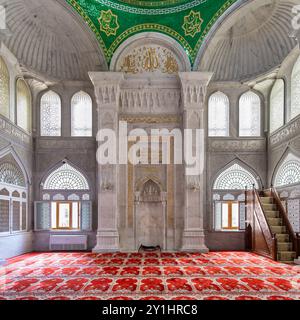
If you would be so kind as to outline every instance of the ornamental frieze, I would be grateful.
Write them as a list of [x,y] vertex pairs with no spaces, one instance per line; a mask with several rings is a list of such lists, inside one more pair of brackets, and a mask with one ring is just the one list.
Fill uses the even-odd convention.
[[182,120],[183,119],[179,116],[175,115],[164,115],[158,116],[160,115],[154,116],[135,116],[125,115],[121,115],[120,117],[120,121],[126,121],[126,122],[135,124],[136,123],[156,124],[165,124],[169,123],[174,124],[180,124]]
[[140,112],[146,113],[153,112],[168,113],[172,112],[174,113],[179,111],[180,105],[180,91],[177,89],[170,89],[166,90],[156,89],[146,89],[142,90],[132,89],[122,89],[120,96],[120,106],[121,112],[125,113]]
[[297,135],[300,134],[300,118],[298,118],[286,126],[276,133],[270,136],[270,145],[273,146],[281,143],[291,139]]
[[255,140],[225,140],[221,139],[223,140],[210,140],[209,143],[208,150],[212,152],[224,152],[249,151],[257,151],[261,152],[266,151],[266,143],[265,139]]
[[19,129],[14,125],[10,123],[3,118],[0,117],[0,133],[2,132],[5,134],[9,135],[17,140],[26,144],[30,144],[31,140],[30,136]]

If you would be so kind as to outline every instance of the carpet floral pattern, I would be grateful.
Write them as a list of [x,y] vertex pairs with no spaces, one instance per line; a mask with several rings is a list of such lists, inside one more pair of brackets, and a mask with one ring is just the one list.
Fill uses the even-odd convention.
[[101,254],[85,253],[39,253],[29,254],[10,260],[4,268],[0,268],[0,300],[18,299],[29,300],[33,299],[38,300],[77,300],[92,299],[107,300],[186,300],[192,299],[203,300],[280,300],[287,299],[300,300],[300,267],[278,263],[251,253],[241,252],[212,252],[207,254],[193,253],[147,253],[143,254],[135,253],[105,253]]

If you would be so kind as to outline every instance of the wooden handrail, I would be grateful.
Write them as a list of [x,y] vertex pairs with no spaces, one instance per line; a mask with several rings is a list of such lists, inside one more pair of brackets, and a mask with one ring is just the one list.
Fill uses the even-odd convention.
[[[247,203],[247,213],[249,213],[253,216],[249,217],[248,215],[246,220],[251,221],[249,227],[248,225],[248,230],[251,230],[252,234],[252,250],[269,257],[277,261],[277,240],[275,235],[272,231],[268,221],[265,216],[260,198],[258,193],[256,189],[251,190],[253,191],[248,191],[246,199]],[[269,250],[270,254],[264,253],[256,246],[254,238],[255,232],[258,232],[257,228],[256,228],[254,220],[254,215],[260,226],[260,230],[265,240],[265,242]],[[249,240],[249,234],[248,237]]]
[[284,223],[287,228],[287,231],[293,244],[293,249],[296,253],[298,257],[300,254],[300,241],[299,234],[297,234],[295,233],[291,224],[288,217],[286,210],[283,205],[278,194],[276,189],[273,186],[271,189],[271,194],[275,201],[279,211],[280,217],[281,218],[282,218]]
[[[264,236],[270,251],[273,259],[277,261],[277,240],[275,235],[272,231],[269,223],[265,215],[260,197],[258,192],[255,188],[254,190],[255,196],[255,204],[258,203],[257,210],[254,211],[258,219],[258,221],[263,231]],[[267,231],[266,229],[267,226]]]

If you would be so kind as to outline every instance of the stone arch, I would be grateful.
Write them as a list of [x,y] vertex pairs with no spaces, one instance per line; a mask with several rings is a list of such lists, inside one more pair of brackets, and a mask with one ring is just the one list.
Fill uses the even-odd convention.
[[[214,190],[244,190],[247,184],[247,188],[252,188],[253,183],[256,188],[260,188],[262,185],[260,176],[248,165],[242,161],[240,159],[236,158],[220,170],[216,174],[212,181],[212,189]],[[234,179],[232,175],[235,172],[240,174],[235,177]],[[242,181],[247,182],[243,187],[241,185]],[[222,182],[222,179],[227,179],[230,181]],[[225,188],[226,184],[232,188]],[[241,186],[242,188],[237,188],[237,186]],[[233,178],[232,180],[228,179]]]
[[[177,41],[166,35],[155,32],[142,32],[131,37],[122,43],[113,56],[110,67],[110,71],[121,71],[129,73],[138,74],[140,73],[149,75],[153,74],[157,75],[157,73],[168,75],[180,72],[191,71],[191,65],[188,57],[185,51]],[[159,53],[159,63],[160,67],[155,68],[156,70],[150,70],[143,72],[137,65],[135,69],[131,68],[124,68],[124,60],[134,53],[138,53],[143,54],[144,47],[146,51],[152,49]],[[153,72],[158,71],[160,72]]]
[[158,186],[160,193],[164,191],[163,185],[157,177],[151,175],[139,180],[136,184],[136,188],[135,186],[136,191],[141,192],[143,191],[144,187],[147,183],[152,181],[156,186]]
[[300,183],[300,156],[293,150],[289,147],[287,147],[281,158],[276,166],[272,176],[272,185],[276,186],[277,187],[290,185]]
[[27,188],[31,183],[28,172],[25,167],[20,158],[12,146],[10,146],[0,150],[0,165],[6,163],[10,164],[11,165],[11,169],[15,171],[20,178],[20,179],[22,186],[20,185],[22,187]]
[[90,185],[88,179],[82,171],[82,170],[73,164],[68,160],[64,159],[50,169],[48,171],[43,178],[41,184],[41,190],[63,190],[67,191],[74,190],[91,190]]

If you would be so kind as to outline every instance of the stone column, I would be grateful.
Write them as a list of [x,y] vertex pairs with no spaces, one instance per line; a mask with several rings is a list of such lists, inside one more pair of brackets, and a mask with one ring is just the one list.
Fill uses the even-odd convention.
[[182,89],[183,129],[193,129],[193,150],[195,153],[196,147],[195,129],[202,129],[203,139],[200,146],[201,151],[199,160],[204,168],[204,171],[191,175],[188,171],[188,167],[185,163],[185,179],[184,202],[184,229],[182,241],[182,251],[186,251],[209,252],[205,244],[203,222],[205,206],[206,183],[204,174],[205,170],[204,163],[205,165],[206,139],[207,135],[205,130],[206,126],[205,111],[205,102],[207,87],[212,77],[212,73],[194,72],[187,72],[185,73],[179,73]]
[[[102,165],[98,164],[98,177],[97,181],[98,197],[98,221],[97,244],[93,251],[95,252],[112,251],[119,251],[120,249],[119,243],[118,220],[118,172],[119,166],[116,164],[110,164]],[[94,85],[98,108],[98,130],[103,129],[111,129],[115,131],[117,146],[118,148],[118,129],[119,107],[120,83],[123,78],[123,73],[109,72],[97,72],[93,73],[88,73]]]

